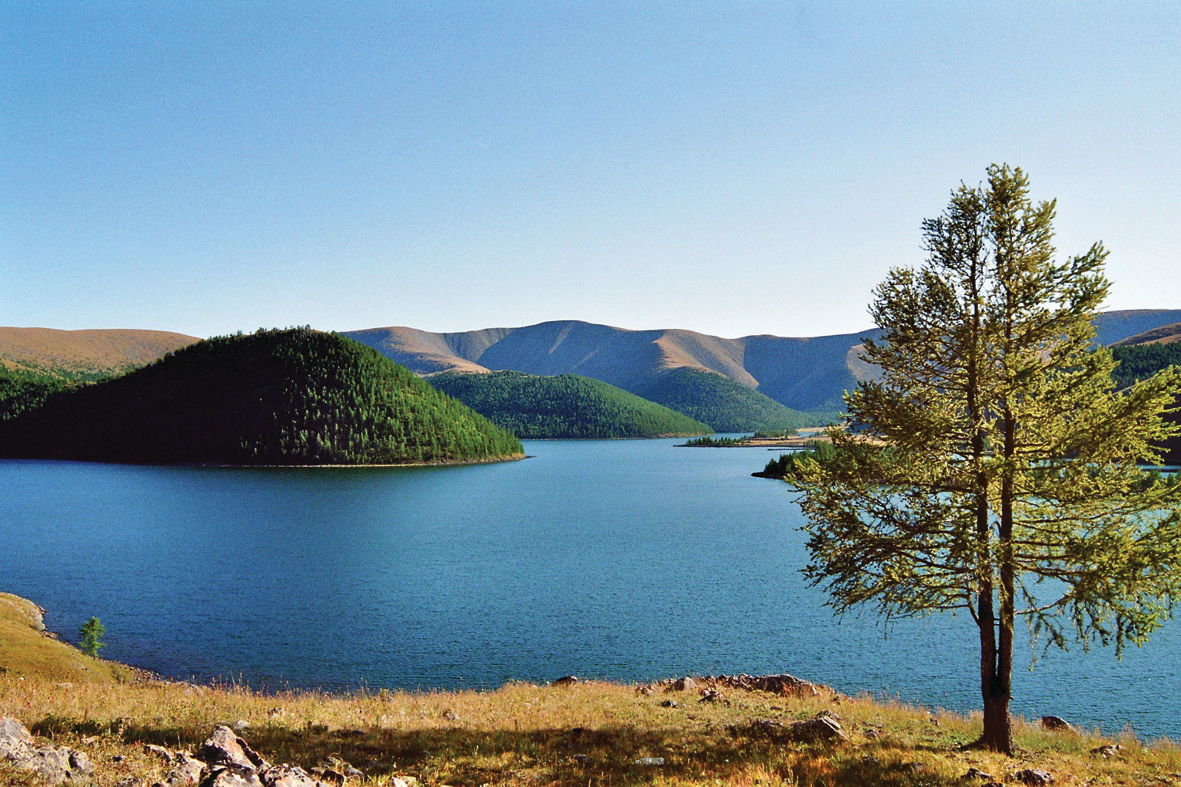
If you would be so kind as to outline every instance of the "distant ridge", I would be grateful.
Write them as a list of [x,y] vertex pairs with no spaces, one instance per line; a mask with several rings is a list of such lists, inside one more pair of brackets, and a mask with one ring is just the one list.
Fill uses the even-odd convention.
[[1176,322],[1139,333],[1113,343],[1112,347],[1163,344],[1170,344],[1181,342],[1181,322]]
[[[730,339],[683,329],[632,330],[568,319],[515,328],[493,328],[464,332],[436,333],[396,326],[345,332],[347,336],[376,349],[419,374],[427,375],[445,371],[485,372],[508,369],[538,375],[577,374],[597,379],[670,406],[670,402],[651,395],[666,372],[677,368],[716,373],[796,411],[831,414],[841,409],[843,392],[874,373],[857,355],[864,340],[880,335],[877,329],[819,337],[788,337],[756,335]],[[1095,319],[1098,343],[1108,345],[1149,330],[1181,321],[1181,309],[1146,309],[1104,312]],[[679,410],[702,421],[701,411]]]
[[656,384],[662,373],[672,369],[685,368],[714,372],[796,410],[834,409],[839,406],[841,391],[855,383],[854,369],[847,357],[851,348],[878,332],[874,329],[852,334],[812,338],[794,338],[763,335],[728,339],[681,329],[632,330],[578,321],[557,321],[517,328],[500,328],[458,333],[432,333],[405,327],[388,327],[346,332],[346,336],[374,348],[422,375],[452,370],[474,372],[509,370],[542,375],[571,373],[602,380],[639,395]]
[[199,340],[195,337],[177,333],[152,330],[117,329],[62,330],[34,327],[0,327],[0,367],[45,372],[64,377],[98,377],[137,368]]

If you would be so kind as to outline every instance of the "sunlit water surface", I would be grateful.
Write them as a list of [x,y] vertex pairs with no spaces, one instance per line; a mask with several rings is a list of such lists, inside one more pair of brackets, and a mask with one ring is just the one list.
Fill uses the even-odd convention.
[[[70,637],[87,617],[97,614],[108,628],[106,656],[178,678],[240,680],[258,687],[491,688],[510,680],[545,681],[567,674],[632,682],[682,674],[789,672],[852,693],[865,691],[963,711],[979,707],[975,631],[969,618],[945,616],[884,626],[874,614],[837,618],[799,574],[806,561],[799,511],[786,484],[750,477],[773,453],[758,449],[675,449],[671,440],[647,441],[530,441],[528,461],[482,466],[414,469],[266,470],[147,467],[55,462],[0,461],[0,588],[33,599],[48,609],[48,627]],[[1119,662],[1109,650],[1049,652],[1030,673],[1028,646],[1020,655],[1013,709],[1032,718],[1049,713],[1112,731],[1130,723],[1140,735],[1181,737],[1181,636],[1173,623]]]

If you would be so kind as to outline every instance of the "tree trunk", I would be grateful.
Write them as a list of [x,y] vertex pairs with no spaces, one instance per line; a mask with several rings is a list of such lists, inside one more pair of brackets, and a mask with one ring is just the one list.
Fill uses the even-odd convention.
[[981,748],[999,752],[1009,755],[1013,755],[1012,738],[1012,726],[1009,711],[1010,696],[1008,690],[990,692],[985,688],[983,711],[983,733],[976,745]]

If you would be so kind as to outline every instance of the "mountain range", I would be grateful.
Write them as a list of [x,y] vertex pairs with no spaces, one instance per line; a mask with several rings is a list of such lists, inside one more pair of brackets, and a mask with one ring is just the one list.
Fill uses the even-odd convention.
[[[819,337],[748,336],[730,339],[683,329],[632,330],[579,321],[555,321],[517,328],[494,328],[464,332],[434,333],[407,327],[385,327],[346,332],[342,335],[371,347],[423,377],[445,372],[487,373],[504,369],[536,375],[576,374],[606,382],[726,431],[793,425],[834,415],[841,407],[841,393],[874,371],[857,357],[862,342],[879,334],[877,329]],[[128,371],[199,340],[195,337],[161,331],[131,330],[64,331],[41,328],[0,328],[0,367],[82,381]],[[1097,340],[1103,344],[1161,343],[1181,335],[1181,310],[1156,309],[1106,312],[1096,317]]]
[[[542,375],[571,373],[602,380],[641,396],[658,387],[672,369],[690,369],[715,373],[797,411],[832,412],[840,410],[842,392],[871,374],[873,369],[857,357],[863,340],[880,335],[876,328],[848,334],[800,338],[758,335],[729,339],[682,329],[631,330],[578,321],[555,321],[517,328],[498,328],[452,333],[434,333],[407,327],[387,327],[345,332],[348,337],[372,347],[421,375],[450,371],[485,373],[504,369]],[[1154,309],[1103,312],[1095,319],[1097,342],[1107,345],[1181,320],[1181,310]]]

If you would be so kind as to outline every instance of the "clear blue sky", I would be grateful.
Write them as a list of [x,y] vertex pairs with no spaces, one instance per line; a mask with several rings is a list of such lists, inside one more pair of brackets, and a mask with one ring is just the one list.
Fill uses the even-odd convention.
[[866,302],[887,268],[921,261],[919,221],[940,212],[956,182],[978,182],[990,161],[1008,161],[1029,171],[1036,196],[1059,199],[1059,249],[1076,254],[1098,239],[1110,246],[1111,308],[1181,308],[1181,3],[957,2],[776,3],[410,2],[12,2],[0,9],[0,325],[155,328],[205,335],[296,324],[341,330],[390,325],[453,331],[574,318],[634,328],[683,327],[721,335],[819,335],[867,328]]

